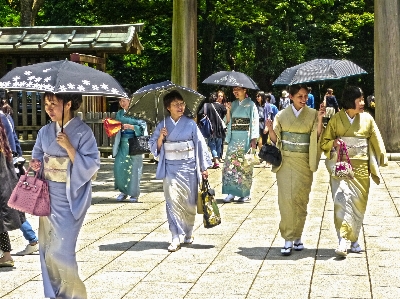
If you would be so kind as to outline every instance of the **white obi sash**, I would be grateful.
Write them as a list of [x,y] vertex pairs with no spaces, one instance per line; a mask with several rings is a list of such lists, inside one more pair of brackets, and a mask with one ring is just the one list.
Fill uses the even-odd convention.
[[339,137],[345,142],[349,157],[351,158],[362,159],[368,159],[368,139],[360,137]]
[[[62,157],[52,156],[45,153],[44,155],[43,164],[44,178],[51,181],[58,182],[66,183],[67,181],[67,171],[68,165],[70,162],[70,158],[68,157]],[[92,176],[91,180],[95,180],[97,176],[97,172]]]
[[61,157],[51,156],[45,153],[43,161],[44,165],[44,176],[46,180],[48,180],[56,182],[64,182],[64,184],[67,180],[67,168],[70,161],[70,157]]
[[192,140],[187,140],[189,141],[175,142],[164,142],[165,159],[168,160],[183,160],[187,159],[194,158],[194,144]]

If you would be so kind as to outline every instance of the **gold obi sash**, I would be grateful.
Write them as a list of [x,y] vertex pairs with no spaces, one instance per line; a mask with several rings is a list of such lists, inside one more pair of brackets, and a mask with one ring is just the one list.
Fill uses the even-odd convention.
[[165,159],[168,160],[183,160],[187,159],[194,158],[194,144],[192,140],[187,140],[189,141],[175,142],[164,142]]
[[295,133],[282,131],[282,136],[281,140],[282,144],[282,150],[286,151],[304,153],[308,153],[309,151],[310,139],[310,134],[304,133]]
[[48,180],[56,182],[64,182],[64,184],[67,180],[67,168],[70,161],[70,157],[61,157],[51,156],[45,153],[43,161],[44,165],[44,175],[46,180]]
[[231,130],[234,131],[249,131],[250,127],[250,119],[248,118],[232,118],[231,123]]
[[349,157],[349,158],[362,159],[368,159],[368,140],[367,138],[355,137],[339,137],[345,142]]

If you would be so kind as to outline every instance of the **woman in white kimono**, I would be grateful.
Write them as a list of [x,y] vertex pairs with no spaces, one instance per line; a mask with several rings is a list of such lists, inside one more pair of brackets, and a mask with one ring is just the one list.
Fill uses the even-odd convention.
[[184,115],[185,107],[185,103],[180,93],[174,90],[164,96],[164,108],[171,114],[158,124],[149,141],[149,145],[154,156],[159,157],[159,161],[156,174],[156,179],[163,179],[163,187],[166,204],[167,217],[172,238],[168,251],[173,252],[179,250],[181,246],[181,238],[183,238],[183,243],[190,244],[193,242],[193,230],[196,212],[196,205],[199,185],[202,178],[207,178],[208,174],[207,170],[212,164],[206,143],[194,120]]
[[250,196],[250,192],[252,184],[253,165],[247,165],[244,159],[244,155],[251,148],[255,149],[257,140],[259,136],[259,114],[255,103],[248,97],[246,97],[246,89],[241,87],[234,87],[233,92],[237,100],[233,101],[230,109],[227,110],[227,119],[228,123],[226,136],[225,140],[228,144],[226,155],[223,168],[222,179],[222,193],[227,194],[223,201],[227,203],[234,200],[235,196],[239,197],[238,202],[247,202],[251,200]]
[[115,188],[121,192],[117,197],[117,201],[122,201],[127,198],[128,194],[130,196],[129,200],[133,203],[137,203],[140,193],[140,180],[142,175],[143,163],[143,155],[129,155],[129,144],[128,140],[136,135],[139,136],[148,135],[146,122],[137,118],[124,115],[129,106],[130,101],[129,98],[121,98],[119,101],[121,108],[116,115],[116,119],[122,123],[123,128],[124,129],[117,134],[113,148],[113,156],[115,156],[114,170],[115,184],[114,182]]
[[100,167],[100,158],[95,138],[91,129],[79,118],[74,116],[74,111],[79,108],[82,101],[82,96],[74,94],[57,94],[45,93],[45,109],[52,122],[41,128],[38,134],[36,142],[32,152],[31,168],[35,171],[43,170],[44,175],[49,185],[51,208],[51,216],[39,217],[39,249],[45,298],[83,299],[87,297],[85,286],[79,276],[75,250],[77,238],[87,211],[91,203],[91,180]]
[[[373,118],[370,114],[364,112],[365,105],[362,90],[357,87],[349,87],[344,91],[342,102],[344,108],[332,116],[321,138],[321,147],[324,151],[326,156],[332,158],[326,160],[327,167],[330,172],[336,163],[341,141],[345,143],[354,173],[354,179],[347,179],[331,176],[330,181],[334,203],[334,222],[337,233],[339,244],[336,250],[336,254],[343,257],[347,256],[347,239],[351,242],[350,252],[358,253],[362,251],[358,239],[367,205],[370,183],[370,175],[376,184],[380,184],[379,171],[379,166],[387,166],[387,161],[386,152],[384,144],[378,128]],[[344,154],[341,159],[347,159]]]
[[307,214],[307,207],[313,179],[313,173],[317,170],[320,157],[319,137],[323,129],[323,116],[325,112],[325,108],[322,104],[319,111],[308,107],[306,104],[308,97],[308,90],[306,86],[298,85],[294,85],[289,87],[289,95],[293,103],[276,115],[273,124],[271,119],[266,119],[266,124],[268,128],[271,141],[281,150],[282,156],[282,162],[280,166],[273,166],[272,171],[276,173],[278,189],[278,202],[281,218],[279,227],[282,236],[285,240],[284,246],[281,250],[281,255],[290,255],[293,248],[298,251],[305,249],[301,239]]

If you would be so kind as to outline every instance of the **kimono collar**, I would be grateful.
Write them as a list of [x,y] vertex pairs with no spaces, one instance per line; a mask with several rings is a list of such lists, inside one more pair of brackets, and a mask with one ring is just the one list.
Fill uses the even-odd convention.
[[181,118],[181,117],[175,122],[171,116],[170,117],[170,118],[173,124],[176,126]]
[[348,115],[346,111],[345,112],[345,113],[351,125],[352,124],[353,124],[354,121],[357,115],[357,114],[352,118]]
[[291,106],[294,114],[296,117],[297,118],[300,114],[303,109],[303,106],[300,110],[296,110],[296,109],[292,103]]
[[[56,122],[56,135],[61,132],[61,127],[56,120],[55,124]],[[74,118],[72,118],[72,119],[68,121],[68,122],[63,125],[64,130],[67,126]]]

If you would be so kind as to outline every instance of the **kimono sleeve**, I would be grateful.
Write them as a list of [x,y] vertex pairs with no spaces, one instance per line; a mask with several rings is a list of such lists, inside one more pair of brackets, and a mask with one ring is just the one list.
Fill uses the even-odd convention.
[[253,103],[252,102],[251,109],[252,109],[251,114],[251,119],[250,136],[250,140],[259,138],[259,117],[258,110],[255,104]]
[[67,198],[70,204],[71,211],[75,219],[79,219],[84,215],[91,204],[91,182],[92,178],[97,172],[100,167],[100,156],[95,138],[90,128],[88,126],[82,135],[82,136],[78,145],[73,163],[70,163],[67,172]]
[[336,118],[334,117],[328,122],[327,126],[322,133],[320,139],[320,146],[326,157],[330,157],[330,152],[333,147],[334,140],[336,139],[337,135],[337,127]]

